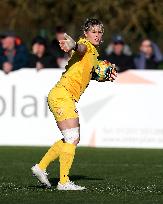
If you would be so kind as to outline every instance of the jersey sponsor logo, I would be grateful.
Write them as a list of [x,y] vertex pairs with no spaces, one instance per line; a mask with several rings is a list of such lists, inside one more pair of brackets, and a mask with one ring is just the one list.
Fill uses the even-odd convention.
[[58,108],[56,111],[56,112],[59,116],[63,115],[64,111],[63,108]]
[[76,112],[74,113],[78,113],[78,110],[77,109],[73,110]]

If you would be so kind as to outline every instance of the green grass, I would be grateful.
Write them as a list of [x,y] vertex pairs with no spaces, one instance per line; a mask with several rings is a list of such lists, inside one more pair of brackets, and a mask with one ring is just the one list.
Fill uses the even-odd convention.
[[42,147],[0,147],[0,204],[10,203],[12,204],[27,203],[32,204],[36,203],[40,204],[47,203],[60,204],[65,203],[78,204],[91,203],[93,204],[98,203],[119,204],[123,203],[130,204],[130,203],[137,204],[147,204],[163,203],[163,150],[116,149],[86,148],[78,148],[75,160],[71,172],[70,177],[75,183],[86,186],[87,190],[80,192],[64,192],[55,190],[58,181],[59,171],[59,165],[58,161],[51,164],[48,169],[50,174],[49,179],[53,185],[51,189],[46,189],[37,182],[36,178],[32,177],[30,169],[32,165],[39,161],[48,148]]

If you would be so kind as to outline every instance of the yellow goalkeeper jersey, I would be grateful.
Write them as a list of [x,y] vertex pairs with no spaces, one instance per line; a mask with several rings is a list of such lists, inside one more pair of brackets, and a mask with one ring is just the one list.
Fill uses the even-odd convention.
[[98,53],[96,49],[91,43],[91,42],[87,40],[84,38],[80,38],[78,42],[78,44],[84,44],[87,46],[87,50],[85,54],[81,57],[78,52],[74,52],[66,67],[66,71],[64,72],[63,73],[61,78],[57,85],[61,85],[65,87],[72,95],[75,100],[78,101],[81,95],[84,91],[88,85],[92,77],[92,73],[94,69],[97,65],[97,58],[99,54]]

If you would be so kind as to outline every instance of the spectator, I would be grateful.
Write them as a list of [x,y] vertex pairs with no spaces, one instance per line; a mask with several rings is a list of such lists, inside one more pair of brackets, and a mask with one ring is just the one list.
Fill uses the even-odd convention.
[[133,57],[130,49],[129,46],[125,45],[124,39],[119,35],[115,36],[114,36],[111,44],[107,49],[104,58],[105,59],[109,61],[113,64],[115,64],[117,65],[119,69],[118,71],[120,72],[124,71],[128,69],[131,69],[135,67],[134,64]]
[[138,69],[157,69],[159,65],[163,60],[163,56],[158,47],[155,43],[148,39],[144,39],[146,40],[143,40],[140,46],[140,51],[136,57],[134,59],[135,67]]
[[65,28],[62,26],[57,26],[56,29],[55,33],[55,37],[52,41],[50,45],[50,50],[53,57],[56,61],[57,63],[57,67],[64,67],[66,65],[68,57],[68,55],[62,50],[61,49],[59,45],[59,40],[63,40],[64,38]]
[[40,36],[38,36],[34,38],[32,42],[32,52],[29,56],[29,64],[28,66],[32,68],[36,68],[38,70],[45,68],[55,68],[57,66],[54,59],[53,58],[49,53],[47,47],[47,43],[46,39]]
[[16,37],[14,33],[12,32],[6,32],[2,34],[1,35],[1,42],[0,61],[0,69],[1,69],[7,74],[12,71],[14,71],[27,66],[28,56],[28,52],[26,47],[22,42],[20,38]]
[[2,43],[3,35],[2,37],[0,33],[0,57],[1,57],[3,53]]

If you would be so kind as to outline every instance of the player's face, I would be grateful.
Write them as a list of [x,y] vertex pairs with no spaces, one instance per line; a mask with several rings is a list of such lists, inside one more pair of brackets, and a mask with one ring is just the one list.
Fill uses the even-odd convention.
[[102,40],[103,32],[103,30],[101,26],[99,25],[94,25],[96,26],[92,26],[88,31],[84,33],[86,37],[92,44],[96,46],[100,44]]

